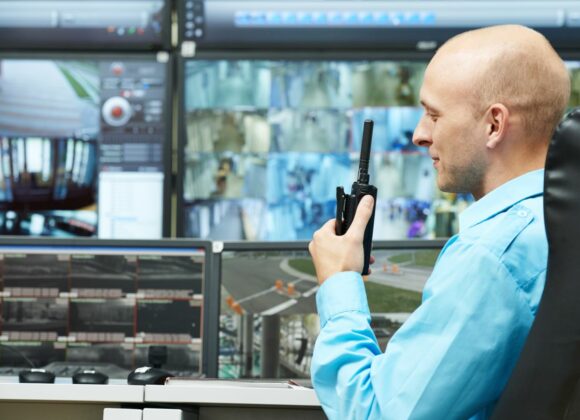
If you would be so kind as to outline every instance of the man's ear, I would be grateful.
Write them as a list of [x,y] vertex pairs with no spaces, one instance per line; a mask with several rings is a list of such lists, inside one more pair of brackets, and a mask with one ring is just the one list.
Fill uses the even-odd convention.
[[491,105],[486,113],[486,134],[487,138],[486,147],[493,149],[499,145],[506,136],[509,118],[509,111],[507,107],[499,102],[495,104]]

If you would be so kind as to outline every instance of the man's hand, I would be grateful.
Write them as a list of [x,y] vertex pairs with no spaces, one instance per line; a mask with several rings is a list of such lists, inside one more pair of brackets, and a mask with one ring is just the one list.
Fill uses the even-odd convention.
[[[368,195],[363,197],[357,208],[354,219],[346,234],[337,237],[335,229],[336,219],[330,220],[314,233],[312,241],[309,244],[309,250],[313,260],[318,280],[321,285],[329,277],[339,272],[349,271],[362,272],[364,261],[363,239],[366,226],[372,214],[374,204],[372,196]],[[375,260],[371,256],[371,261]]]

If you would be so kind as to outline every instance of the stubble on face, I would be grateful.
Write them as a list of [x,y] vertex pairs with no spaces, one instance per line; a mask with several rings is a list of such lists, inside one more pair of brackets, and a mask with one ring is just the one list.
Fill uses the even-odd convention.
[[476,196],[482,189],[488,169],[488,165],[482,133],[485,131],[484,116],[476,111],[474,105],[478,101],[471,87],[478,75],[471,63],[476,60],[467,60],[463,53],[454,53],[448,54],[440,54],[437,60],[429,66],[428,73],[424,87],[424,93],[428,96],[436,99],[443,111],[433,127],[432,136],[433,155],[437,156],[438,162],[436,166],[438,187],[441,191],[453,193],[470,193]]
[[[459,156],[447,159],[443,157],[440,161],[437,177],[438,188],[443,192],[456,193],[470,193],[477,196],[479,191],[483,188],[483,183],[487,170],[487,164],[483,156],[477,154],[472,151]],[[459,151],[455,151],[454,154],[459,154]]]
[[439,160],[436,167],[437,171],[437,180],[438,186],[441,191],[453,193],[471,193],[476,197],[483,188],[489,167],[485,144],[485,138],[481,135],[485,130],[484,115],[476,116],[468,104],[464,103],[458,96],[450,103],[448,108],[453,115],[448,115],[439,119],[438,126],[433,134],[433,143],[434,151]]

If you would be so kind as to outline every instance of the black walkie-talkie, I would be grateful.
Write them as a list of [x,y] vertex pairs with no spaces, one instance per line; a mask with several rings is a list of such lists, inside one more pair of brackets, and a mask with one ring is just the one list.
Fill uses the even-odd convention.
[[358,179],[352,185],[351,194],[346,195],[343,186],[337,187],[336,235],[344,235],[350,227],[355,215],[359,203],[363,196],[367,195],[371,195],[374,200],[372,215],[365,229],[363,244],[364,248],[364,262],[362,274],[366,276],[369,272],[369,266],[376,204],[377,190],[375,186],[369,184],[369,176],[368,171],[372,138],[373,126],[374,124],[372,120],[365,120],[364,124],[358,176]]

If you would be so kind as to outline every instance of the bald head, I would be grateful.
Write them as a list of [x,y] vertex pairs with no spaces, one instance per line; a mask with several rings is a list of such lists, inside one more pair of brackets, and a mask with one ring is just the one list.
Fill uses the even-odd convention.
[[430,67],[444,67],[459,83],[472,103],[476,114],[484,113],[491,104],[500,103],[506,106],[512,115],[518,117],[525,135],[531,139],[549,140],[569,101],[570,89],[569,75],[563,62],[543,35],[533,30],[519,25],[502,25],[475,30],[463,33],[451,39],[440,48],[430,64]]

